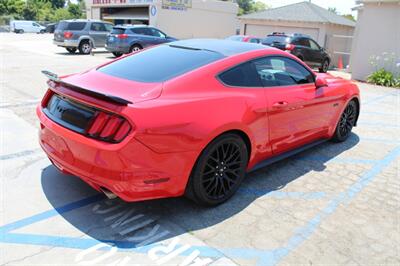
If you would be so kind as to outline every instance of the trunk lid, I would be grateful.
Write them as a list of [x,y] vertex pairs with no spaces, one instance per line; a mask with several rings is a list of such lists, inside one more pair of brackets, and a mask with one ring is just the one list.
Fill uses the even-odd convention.
[[[72,87],[81,88],[80,93],[86,95],[96,98],[96,94],[119,98],[130,102],[134,104],[135,103],[141,102],[158,98],[161,94],[162,90],[162,83],[148,83],[132,81],[108,75],[100,72],[94,69],[90,71],[79,74],[72,75],[61,78],[61,81],[66,84],[65,88]],[[99,100],[108,101],[104,97]]]

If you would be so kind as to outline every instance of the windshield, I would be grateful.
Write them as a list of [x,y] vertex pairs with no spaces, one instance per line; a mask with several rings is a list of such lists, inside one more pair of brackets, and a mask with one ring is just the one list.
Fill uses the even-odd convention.
[[163,82],[170,79],[195,69],[223,58],[224,56],[218,53],[211,51],[181,47],[170,45],[161,45],[132,55],[116,61],[98,69],[102,73],[128,80],[151,83],[152,82]]

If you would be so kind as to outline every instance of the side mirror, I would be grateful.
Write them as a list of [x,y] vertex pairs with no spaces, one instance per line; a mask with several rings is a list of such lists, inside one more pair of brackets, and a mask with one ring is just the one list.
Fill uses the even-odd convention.
[[316,89],[322,88],[323,87],[327,87],[328,85],[327,81],[323,78],[319,77],[317,77],[315,83]]

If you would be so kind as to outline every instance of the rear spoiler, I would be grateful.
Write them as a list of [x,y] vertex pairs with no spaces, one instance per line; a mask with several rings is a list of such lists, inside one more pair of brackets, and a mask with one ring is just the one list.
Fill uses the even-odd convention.
[[42,70],[41,72],[50,80],[67,87],[72,90],[92,97],[119,105],[125,106],[129,104],[132,104],[132,102],[121,98],[116,96],[110,95],[105,94],[82,88],[68,83],[63,81],[59,78],[57,74],[51,72],[46,70]]

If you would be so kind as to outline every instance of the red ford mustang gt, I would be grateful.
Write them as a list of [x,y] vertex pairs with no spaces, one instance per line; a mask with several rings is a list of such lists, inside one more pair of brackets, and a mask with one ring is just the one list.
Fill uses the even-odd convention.
[[159,46],[129,55],[80,74],[76,74],[63,77],[44,71],[49,78],[49,88],[37,110],[40,121],[40,144],[54,165],[62,171],[78,176],[94,188],[105,193],[109,197],[119,197],[126,201],[133,201],[186,195],[200,204],[214,205],[224,202],[234,194],[248,171],[254,170],[325,140],[344,141],[356,124],[360,108],[359,91],[355,84],[328,74],[317,74],[297,58],[285,52],[261,45],[221,40],[185,40]]

